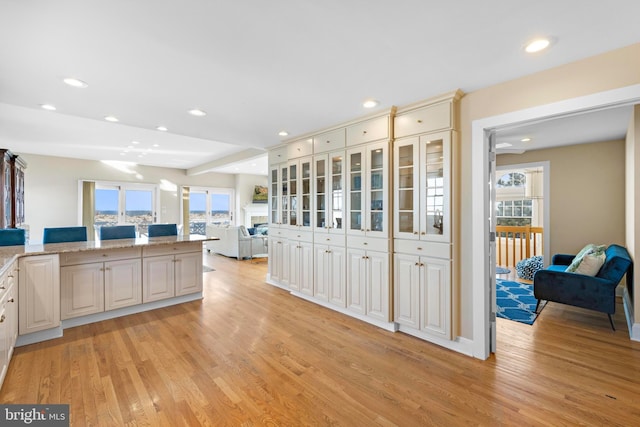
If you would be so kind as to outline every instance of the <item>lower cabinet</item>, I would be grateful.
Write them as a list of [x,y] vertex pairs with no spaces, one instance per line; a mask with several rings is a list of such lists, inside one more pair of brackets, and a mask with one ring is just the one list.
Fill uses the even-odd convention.
[[64,266],[61,267],[61,316],[62,320],[125,307],[141,303],[141,260],[138,252],[138,258]]
[[285,247],[289,247],[289,254],[288,261],[290,269],[289,282],[289,287],[292,289],[308,295],[314,295],[313,264],[313,246],[311,242],[290,240]]
[[385,252],[370,251],[352,248],[347,248],[347,308],[352,311],[384,322],[390,322],[390,306],[389,254]]
[[139,304],[142,302],[141,293],[141,249],[135,247],[64,253],[60,254],[60,291],[61,319],[64,320]]
[[60,271],[58,253],[57,254],[43,255],[26,256],[19,258],[19,273],[18,277],[19,287],[19,334],[23,335],[60,326]]
[[399,324],[442,338],[451,339],[451,301],[450,268],[451,260],[396,253],[394,262],[395,280],[395,321]]
[[321,245],[314,245],[315,289],[315,297],[329,302],[337,306],[344,308],[346,307],[346,270],[345,249],[340,247]]
[[166,245],[160,246],[151,246],[143,248],[143,258],[142,262],[143,268],[142,276],[143,302],[145,303],[198,292],[202,291],[202,244],[198,242],[197,244]]
[[289,286],[290,269],[290,243],[288,239],[277,236],[269,237],[268,248],[268,260],[269,276],[272,281],[282,286],[287,287]]
[[14,278],[17,271],[12,265],[5,274],[0,277],[0,389],[6,375],[13,353],[18,333],[18,300],[17,296],[18,290]]

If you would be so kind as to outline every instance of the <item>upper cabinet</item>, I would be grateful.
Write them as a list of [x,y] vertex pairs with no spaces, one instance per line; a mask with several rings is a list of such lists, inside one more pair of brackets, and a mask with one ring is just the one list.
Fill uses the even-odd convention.
[[[283,184],[286,178],[288,178],[288,182],[286,186],[286,193],[283,193],[283,219],[288,217],[288,226],[292,228],[311,230],[312,202],[312,158],[309,156],[288,162],[288,171],[283,177]],[[288,195],[288,200],[284,203],[284,195]]]
[[345,197],[344,188],[344,163],[345,151],[339,151],[322,154],[318,154],[314,156],[315,172],[314,195],[313,199],[315,203],[314,231],[324,233],[340,233],[344,234],[344,201]]
[[24,224],[24,171],[26,168],[26,163],[18,156],[5,149],[0,149],[0,189],[2,196],[0,202],[0,228],[14,228],[19,227]]
[[347,206],[348,212],[346,230],[348,234],[373,237],[389,237],[388,223],[389,203],[389,196],[388,192],[389,176],[388,164],[389,158],[389,145],[387,141],[368,144],[347,150]]
[[450,242],[451,216],[450,192],[451,148],[451,132],[441,132],[417,137],[402,138],[394,141],[394,175],[395,189],[394,238]]

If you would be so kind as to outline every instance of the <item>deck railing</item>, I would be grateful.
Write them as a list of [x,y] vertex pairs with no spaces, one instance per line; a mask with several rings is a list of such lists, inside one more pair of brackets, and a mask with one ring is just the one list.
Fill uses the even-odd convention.
[[537,255],[543,255],[543,227],[519,226],[496,226],[496,241],[497,265],[507,267],[514,267],[518,261]]

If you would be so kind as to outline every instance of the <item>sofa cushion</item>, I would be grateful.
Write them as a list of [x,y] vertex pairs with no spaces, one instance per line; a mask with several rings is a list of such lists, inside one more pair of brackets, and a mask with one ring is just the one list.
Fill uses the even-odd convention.
[[583,256],[582,260],[579,265],[573,273],[588,275],[589,276],[596,276],[600,270],[606,260],[606,256],[604,252],[598,254],[587,254]]
[[588,244],[576,255],[570,265],[566,269],[567,272],[576,272],[576,271],[582,262],[584,256],[588,254],[597,255],[603,254],[607,246],[603,245]]

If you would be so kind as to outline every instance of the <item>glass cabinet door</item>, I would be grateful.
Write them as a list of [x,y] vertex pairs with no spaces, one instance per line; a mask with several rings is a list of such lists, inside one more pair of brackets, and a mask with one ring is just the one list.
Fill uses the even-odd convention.
[[270,206],[270,224],[275,225],[279,224],[280,219],[279,214],[279,195],[280,185],[278,177],[279,167],[274,167],[270,169],[270,196],[269,200]]
[[385,149],[381,148],[376,148],[369,151],[369,187],[370,219],[369,224],[367,224],[366,231],[381,232],[385,232],[386,225],[384,219],[384,206],[385,202],[384,187],[384,172],[385,174],[384,161]]
[[396,193],[395,198],[396,209],[395,214],[395,237],[410,238],[417,238],[419,234],[419,207],[417,185],[418,158],[419,138],[412,138],[408,139],[395,141],[395,164],[394,173]]
[[328,206],[327,199],[328,195],[327,188],[328,184],[327,175],[327,161],[326,156],[323,156],[315,160],[315,200],[316,204],[314,228],[321,230],[325,229],[327,226],[327,210]]
[[343,182],[343,154],[335,154],[330,155],[331,167],[331,221],[330,228],[337,230],[343,230],[343,205],[344,201]]
[[311,160],[302,160],[300,165],[301,171],[301,189],[300,187],[301,195],[301,220],[299,224],[300,226],[310,228],[311,226],[311,208],[312,202],[311,197]]
[[363,217],[362,212],[363,205],[362,170],[363,166],[362,164],[363,160],[362,151],[352,152],[349,155],[349,219],[348,230],[353,231],[364,231]]
[[449,191],[450,138],[448,134],[439,134],[431,136],[427,135],[420,137],[421,159],[422,166],[421,171],[422,178],[421,193],[422,204],[421,209],[421,229],[420,234],[428,239],[433,238],[440,240],[448,239],[450,226]]
[[297,214],[298,204],[297,167],[297,164],[290,164],[289,167],[289,225],[294,226],[298,225],[298,218]]
[[280,179],[281,185],[281,189],[280,194],[282,203],[281,204],[281,219],[280,224],[285,224],[285,225],[289,223],[289,210],[288,171],[288,167],[284,165],[281,169]]

